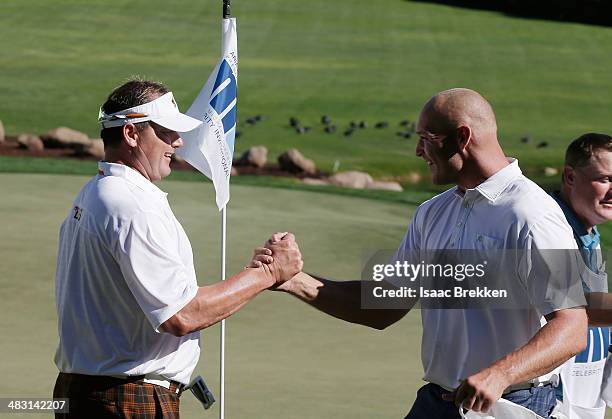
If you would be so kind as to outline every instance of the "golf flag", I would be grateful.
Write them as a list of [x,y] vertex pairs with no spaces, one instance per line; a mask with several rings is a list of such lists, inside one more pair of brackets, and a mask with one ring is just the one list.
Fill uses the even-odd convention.
[[202,121],[202,125],[194,130],[181,135],[185,144],[177,150],[177,154],[202,173],[213,181],[216,192],[216,203],[220,211],[224,208],[230,198],[229,185],[233,155],[236,128],[238,63],[236,22],[235,18],[222,19],[222,56],[210,76],[186,114]]

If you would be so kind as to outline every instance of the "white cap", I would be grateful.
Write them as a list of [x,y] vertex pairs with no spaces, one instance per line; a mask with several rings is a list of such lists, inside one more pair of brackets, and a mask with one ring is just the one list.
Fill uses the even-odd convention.
[[122,126],[128,123],[136,123],[150,121],[171,130],[179,132],[188,132],[200,126],[203,122],[180,112],[171,92],[169,92],[152,101],[141,105],[122,110],[111,114],[107,114],[100,108],[98,120],[101,124],[103,128],[108,128]]

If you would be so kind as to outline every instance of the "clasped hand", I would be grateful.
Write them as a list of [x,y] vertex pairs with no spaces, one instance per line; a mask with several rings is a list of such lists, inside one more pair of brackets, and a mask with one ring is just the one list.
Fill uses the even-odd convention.
[[275,279],[275,286],[278,286],[286,282],[303,269],[303,262],[301,252],[293,234],[286,232],[276,232],[266,242],[263,247],[258,247],[254,249],[253,257],[246,268],[262,268],[270,273]]

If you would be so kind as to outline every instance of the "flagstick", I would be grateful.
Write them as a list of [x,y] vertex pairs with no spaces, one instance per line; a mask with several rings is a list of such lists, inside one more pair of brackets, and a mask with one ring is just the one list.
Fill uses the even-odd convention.
[[[225,409],[224,410],[225,394],[225,319],[221,320],[220,341],[220,408],[219,415],[220,419],[224,419]],[[221,215],[222,220],[221,233],[221,276],[222,280],[226,280],[226,268],[225,264],[226,260],[226,236],[227,238],[226,229],[226,206],[224,206]]]
[[[219,418],[224,419],[225,415],[225,329],[225,319],[221,320],[220,341],[220,405]],[[221,235],[222,233],[221,244],[222,248],[221,255],[221,272],[222,280],[225,280],[226,276],[225,266],[226,258],[226,224],[227,226],[226,209],[227,205],[225,205],[222,210],[222,227]],[[223,19],[230,19],[230,0],[223,0]]]
[[223,18],[226,19],[230,18],[230,0],[223,0]]

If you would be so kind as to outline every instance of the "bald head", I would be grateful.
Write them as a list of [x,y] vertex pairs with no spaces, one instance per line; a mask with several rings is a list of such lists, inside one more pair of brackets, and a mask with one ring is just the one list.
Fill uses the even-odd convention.
[[422,115],[425,114],[428,120],[439,128],[444,131],[456,129],[460,126],[467,126],[471,128],[475,137],[496,135],[497,127],[495,115],[491,106],[483,96],[472,90],[464,88],[454,88],[438,93],[425,104],[422,111]]
[[496,118],[491,106],[483,96],[473,90],[462,88],[455,88],[438,93],[425,104],[419,117],[417,128],[419,139],[416,150],[416,155],[426,160],[432,173],[432,181],[439,184],[456,182],[460,186],[466,188],[475,186],[508,164],[507,160],[498,142]]

